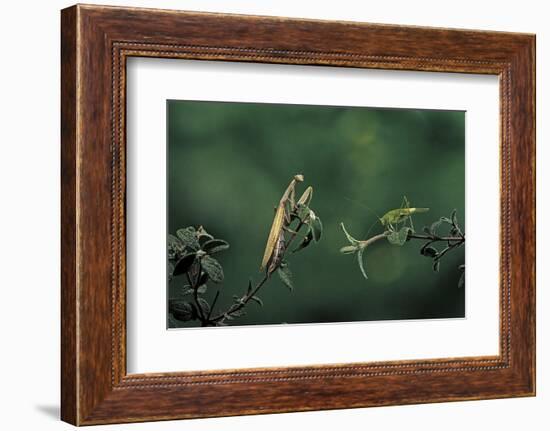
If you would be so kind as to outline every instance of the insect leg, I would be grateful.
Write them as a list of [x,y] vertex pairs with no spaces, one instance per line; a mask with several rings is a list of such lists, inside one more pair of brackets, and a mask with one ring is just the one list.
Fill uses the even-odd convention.
[[403,201],[404,207],[405,211],[406,210],[407,216],[409,223],[410,227],[414,232],[414,226],[411,215],[412,214],[410,210],[410,203],[407,198],[406,196],[403,197],[404,203]]

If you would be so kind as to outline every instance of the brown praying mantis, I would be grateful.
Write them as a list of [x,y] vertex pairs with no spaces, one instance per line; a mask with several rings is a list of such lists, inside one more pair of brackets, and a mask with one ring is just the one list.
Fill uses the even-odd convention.
[[[301,174],[297,174],[293,178],[283,194],[275,210],[275,214],[269,234],[260,269],[262,271],[267,268],[267,273],[270,274],[281,264],[282,258],[288,245],[285,241],[284,231],[289,231],[295,234],[298,232],[290,230],[290,225],[292,221],[292,215],[301,207],[308,204],[311,199],[313,191],[311,186],[308,187],[297,202],[295,201],[296,187],[297,183],[303,182],[305,177]],[[316,217],[310,209],[307,217]]]

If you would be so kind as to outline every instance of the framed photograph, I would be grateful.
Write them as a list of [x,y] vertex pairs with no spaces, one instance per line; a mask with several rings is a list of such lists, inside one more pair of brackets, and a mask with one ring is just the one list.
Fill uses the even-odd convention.
[[534,35],[157,10],[81,5],[62,10],[62,420],[82,425],[528,396],[535,395],[535,39]]

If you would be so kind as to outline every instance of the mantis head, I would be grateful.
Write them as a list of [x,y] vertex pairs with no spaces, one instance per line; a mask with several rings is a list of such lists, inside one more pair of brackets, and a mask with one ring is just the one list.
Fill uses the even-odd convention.
[[304,176],[301,174],[297,174],[294,176],[294,180],[298,182],[303,182],[304,180]]

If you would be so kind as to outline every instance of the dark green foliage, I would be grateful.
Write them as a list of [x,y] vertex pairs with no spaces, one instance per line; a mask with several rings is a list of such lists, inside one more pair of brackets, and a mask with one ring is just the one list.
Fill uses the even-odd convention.
[[251,299],[252,300],[257,303],[261,306],[263,307],[263,302],[260,298],[256,296],[252,296]]
[[[456,208],[452,213],[450,217],[442,217],[428,227],[424,227],[424,231],[428,234],[420,239],[427,240],[420,250],[420,254],[433,260],[432,267],[435,272],[439,272],[441,264],[441,260],[446,254],[452,250],[462,246],[465,242],[465,235],[459,225]],[[464,277],[465,265],[458,266],[461,273],[458,284],[459,288],[464,286]],[[434,244],[444,244],[444,247],[440,249],[434,247]],[[441,233],[442,228],[446,228],[446,232]]]
[[314,238],[313,229],[309,229],[306,235],[301,242],[297,248],[293,250],[293,252],[297,252],[310,245]]
[[357,249],[357,258],[359,267],[361,272],[365,279],[368,279],[367,272],[366,274],[365,264],[363,258],[363,254],[366,247],[361,247]]
[[409,233],[413,232],[412,228],[405,226],[403,227],[397,231],[392,231],[388,234],[387,238],[390,243],[390,244],[400,246],[404,245],[408,238]]
[[197,233],[194,227],[188,227],[184,229],[180,229],[176,232],[177,236],[184,246],[192,249],[196,250],[200,247],[198,238]]
[[206,317],[210,312],[210,305],[204,298],[200,297],[197,300],[199,305],[203,312]]
[[[204,327],[208,324],[212,306],[204,296],[208,290],[207,282],[221,283],[224,277],[221,265],[216,259],[209,255],[215,253],[229,249],[229,245],[226,241],[214,239],[202,226],[197,229],[190,227],[176,230],[177,237],[172,235],[168,236],[169,279],[175,278],[175,282],[181,279],[184,283],[178,291],[178,298],[169,299],[169,326],[178,327],[178,322],[187,322],[193,320],[199,320]],[[179,297],[189,297],[182,301]]]
[[170,234],[168,236],[168,258],[171,259],[175,259],[181,255],[184,251],[185,247],[181,241],[176,237]]
[[177,300],[169,301],[169,311],[175,319],[185,322],[191,320],[195,319],[197,315],[196,308],[194,304],[190,302]]
[[459,288],[463,288],[465,284],[465,265],[461,265],[460,264],[459,269],[461,272],[461,274],[458,285]]
[[196,253],[190,253],[186,255],[185,255],[180,259],[178,260],[174,266],[173,273],[172,271],[172,276],[176,276],[178,275],[187,273],[190,269],[192,265],[195,261],[196,255]]
[[222,267],[219,262],[215,259],[208,255],[206,255],[201,258],[201,265],[203,269],[208,276],[212,281],[216,283],[220,283],[223,281],[224,275]]
[[277,269],[277,273],[280,279],[286,287],[290,289],[291,291],[294,287],[292,281],[292,273],[290,269],[287,265],[282,265]]
[[311,222],[310,224],[311,230],[313,233],[313,237],[315,241],[316,242],[320,241],[322,234],[323,230],[323,226],[321,220],[317,217],[315,217]]
[[225,241],[218,239],[207,240],[202,246],[202,249],[210,254],[212,254],[229,249],[229,244]]
[[436,256],[437,254],[437,249],[433,248],[435,247],[427,246],[423,246],[420,251],[420,253],[424,256],[430,257],[432,258]]

